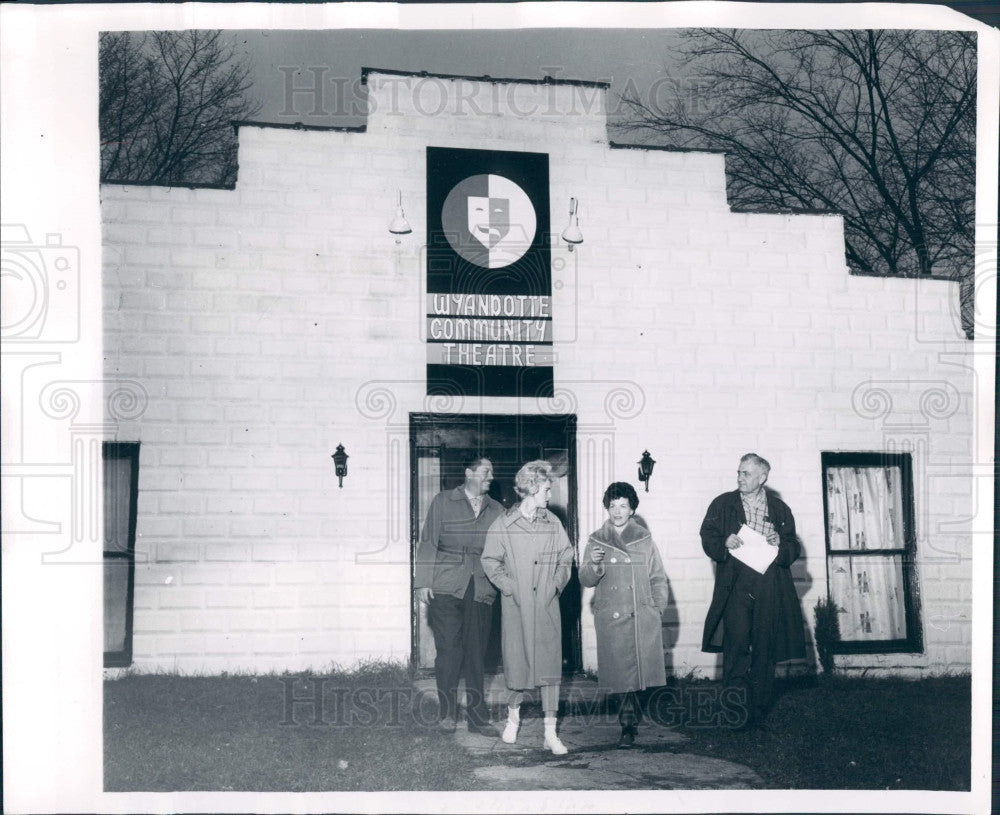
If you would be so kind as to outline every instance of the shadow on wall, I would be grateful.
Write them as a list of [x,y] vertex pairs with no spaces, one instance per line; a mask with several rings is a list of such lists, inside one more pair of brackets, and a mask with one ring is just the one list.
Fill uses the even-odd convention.
[[[776,672],[779,677],[804,673],[816,673],[818,669],[814,644],[812,617],[811,609],[803,607],[802,598],[807,595],[814,581],[808,571],[806,559],[806,550],[802,537],[797,534],[796,539],[799,546],[799,558],[789,567],[798,598],[803,619],[806,654],[806,660],[792,660],[779,664]],[[779,491],[767,485],[766,490],[784,502],[783,497]],[[795,511],[792,507],[793,517]]]
[[[806,672],[814,674],[818,672],[818,668],[813,630],[813,616],[812,609],[802,606],[806,652],[806,660],[793,660],[782,664],[779,668],[779,675],[788,675]],[[808,594],[813,584],[813,579],[809,573],[805,556],[805,549],[802,537],[797,535],[797,539],[800,549],[800,557],[791,565],[790,570],[800,605],[802,604],[802,598]]]
[[667,578],[668,596],[668,605],[662,616],[662,631],[666,674],[668,678],[673,676],[675,668],[673,651],[679,636],[679,615],[674,592],[668,574]]
[[[582,589],[579,579],[577,563],[572,564],[570,578],[559,598],[560,612],[562,623],[562,650],[564,671],[573,672],[582,668],[582,647],[580,630],[582,606]],[[570,532],[569,518],[565,507],[554,505],[547,507],[557,518],[567,532]],[[576,552],[576,541],[570,541]]]

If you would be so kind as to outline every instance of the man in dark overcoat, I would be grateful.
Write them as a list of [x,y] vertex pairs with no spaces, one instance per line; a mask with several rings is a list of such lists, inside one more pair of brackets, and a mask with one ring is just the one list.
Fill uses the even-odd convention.
[[[702,651],[723,653],[723,677],[725,689],[735,689],[739,699],[745,700],[747,719],[741,725],[763,727],[763,718],[770,703],[776,662],[805,657],[802,614],[789,567],[800,555],[793,516],[787,505],[764,486],[770,473],[770,464],[754,452],[741,457],[738,472],[738,490],[719,495],[711,502],[700,530],[703,549],[716,563],[714,592],[704,628]],[[744,543],[737,534],[744,524],[762,534],[770,545],[777,548],[777,556],[762,575],[731,554]]]
[[487,494],[493,479],[492,465],[489,459],[476,456],[464,462],[465,483],[455,488],[441,492],[432,501],[421,534],[415,560],[414,585],[418,601],[428,604],[427,621],[433,633],[436,651],[435,674],[441,708],[439,727],[446,732],[454,732],[457,719],[457,687],[461,676],[465,679],[468,730],[495,738],[499,733],[489,722],[484,690],[484,664],[496,591],[483,571],[480,561],[488,528],[504,511],[503,506]]

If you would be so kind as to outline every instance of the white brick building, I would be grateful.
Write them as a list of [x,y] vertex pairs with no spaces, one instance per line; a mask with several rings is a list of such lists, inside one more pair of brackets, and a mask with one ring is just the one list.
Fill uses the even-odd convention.
[[[795,514],[805,556],[793,569],[810,633],[816,599],[827,594],[828,573],[857,556],[856,549],[828,559],[823,468],[883,462],[913,473],[899,521],[913,534],[898,534],[907,572],[891,589],[905,595],[904,637],[862,631],[838,665],[914,672],[969,669],[972,483],[966,475],[972,460],[972,371],[958,321],[954,282],[853,277],[846,268],[840,217],[732,213],[727,206],[723,155],[620,147],[607,142],[603,86],[584,83],[475,80],[370,72],[368,126],[352,130],[239,127],[239,179],[234,190],[104,185],[105,375],[143,393],[139,414],[118,421],[115,442],[139,442],[131,660],[137,668],[192,671],[316,669],[373,658],[426,659],[427,643],[410,601],[412,523],[441,463],[414,461],[420,422],[449,429],[480,415],[556,416],[573,432],[560,497],[579,546],[603,518],[601,494],[610,480],[636,481],[636,462],[647,448],[658,462],[639,509],[661,549],[675,604],[665,621],[668,667],[714,676],[718,659],[700,651],[701,629],[712,590],[713,567],[700,548],[698,529],[710,499],[733,488],[738,456],[754,450],[772,461],[771,481]],[[428,396],[424,236],[428,147],[531,152],[548,155],[552,277],[553,395],[549,398]],[[572,254],[560,238],[570,197],[578,197],[584,243]],[[586,593],[579,625],[583,668],[597,667]],[[396,244],[388,229],[398,189],[414,232]],[[341,442],[351,457],[341,489],[330,456]],[[830,453],[900,453],[900,458],[836,459]],[[129,605],[122,580],[122,597],[109,587],[106,603]]]

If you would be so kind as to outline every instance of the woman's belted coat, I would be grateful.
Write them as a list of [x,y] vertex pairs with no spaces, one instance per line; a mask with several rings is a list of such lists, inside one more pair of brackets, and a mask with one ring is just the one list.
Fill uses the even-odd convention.
[[[609,520],[590,536],[579,570],[579,578],[582,585],[595,588],[593,608],[597,639],[599,683],[602,690],[611,693],[622,693],[662,685],[666,682],[662,633],[662,614],[669,604],[669,590],[659,551],[648,530],[631,518],[618,534]],[[604,548],[605,555],[602,564],[596,564],[590,559],[594,547]]]
[[570,578],[574,553],[560,521],[549,510],[539,509],[533,520],[525,519],[516,505],[492,523],[487,533],[481,561],[486,575],[501,593],[502,653],[506,685],[510,690],[523,690],[545,684],[559,684],[562,673],[562,634],[559,595]]

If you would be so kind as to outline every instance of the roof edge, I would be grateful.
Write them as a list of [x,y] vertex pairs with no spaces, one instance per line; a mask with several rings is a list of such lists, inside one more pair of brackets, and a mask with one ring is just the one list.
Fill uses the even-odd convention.
[[601,81],[566,79],[555,78],[547,75],[541,79],[527,78],[497,77],[438,73],[425,71],[411,71],[370,67],[363,66],[361,72],[362,85],[368,85],[368,74],[380,74],[420,78],[430,78],[450,80],[462,80],[500,84],[553,85],[561,85],[596,88],[606,90],[610,89],[610,83]]
[[327,131],[360,133],[365,132],[367,128],[366,124],[346,126],[322,125],[308,125],[300,122],[288,123],[242,120],[230,122],[237,133],[241,127],[252,127],[278,129],[287,129],[309,131]]
[[754,208],[743,206],[731,207],[730,211],[735,214],[762,215],[796,215],[819,216],[831,216],[842,217],[843,213],[836,210],[830,209],[798,207],[774,207]]
[[608,143],[610,149],[639,150],[681,153],[699,153],[721,155],[725,155],[727,151],[714,149],[679,147],[675,147],[663,145],[651,145],[631,143],[625,143],[610,141]]
[[155,187],[175,189],[204,189],[234,191],[236,187],[235,181],[232,185],[219,183],[180,181],[176,182],[158,181],[142,181],[115,179],[100,179],[99,186],[121,186],[144,187]]

